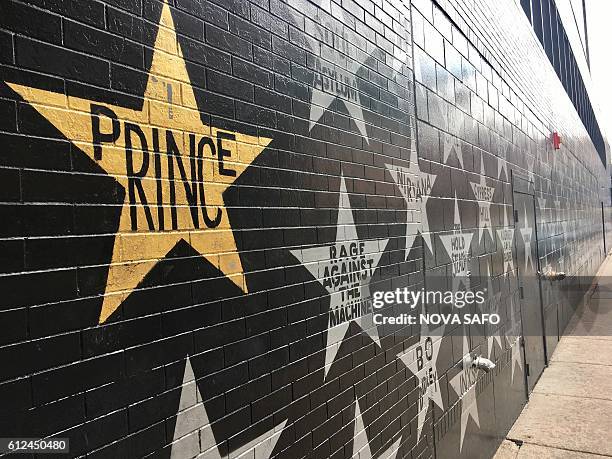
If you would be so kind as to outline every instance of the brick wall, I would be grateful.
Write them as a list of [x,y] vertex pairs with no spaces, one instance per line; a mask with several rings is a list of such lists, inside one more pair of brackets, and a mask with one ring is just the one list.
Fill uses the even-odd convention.
[[[562,284],[542,283],[549,352],[603,258],[601,205],[610,206],[609,177],[518,4],[484,0],[420,1],[192,0],[7,0],[0,3],[0,209],[4,223],[1,232],[0,437],[70,437],[71,456],[104,457],[398,457],[489,457],[525,403],[524,366],[516,339],[522,277],[513,191],[523,191],[536,204],[539,265],[569,273]],[[439,334],[412,326],[374,326],[371,295],[398,287],[427,288],[467,281],[475,289],[488,285],[504,323],[487,330],[448,326]],[[498,366],[489,374],[463,370],[462,361],[469,352],[489,356]],[[553,130],[562,135],[562,150],[553,151],[548,138]]]

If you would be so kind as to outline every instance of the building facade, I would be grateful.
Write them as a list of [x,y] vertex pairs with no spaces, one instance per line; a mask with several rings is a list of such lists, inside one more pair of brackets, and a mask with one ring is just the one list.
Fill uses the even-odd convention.
[[[2,229],[0,371],[0,437],[69,437],[72,457],[326,458],[491,457],[519,413],[610,246],[609,150],[589,87],[586,30],[579,49],[565,10],[552,0],[251,0],[6,0],[0,4],[0,157]],[[471,289],[486,292],[485,310],[501,315],[500,324],[427,326],[376,323],[376,312],[387,318],[410,310],[401,303],[375,308],[376,294],[406,287],[413,291]],[[480,355],[497,365],[488,373],[465,364]],[[566,273],[562,281],[537,274]]]

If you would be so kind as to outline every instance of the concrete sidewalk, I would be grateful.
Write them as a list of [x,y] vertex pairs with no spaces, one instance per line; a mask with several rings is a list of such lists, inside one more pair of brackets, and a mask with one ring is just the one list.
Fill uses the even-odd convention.
[[529,401],[499,449],[494,459],[545,459],[549,458],[590,459],[612,457],[612,258],[608,257],[598,272],[598,285],[589,301],[578,310],[570,322],[553,355],[530,397]]

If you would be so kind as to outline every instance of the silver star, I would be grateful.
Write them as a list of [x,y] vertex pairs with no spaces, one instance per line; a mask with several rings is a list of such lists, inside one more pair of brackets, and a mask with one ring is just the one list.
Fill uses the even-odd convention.
[[461,400],[461,423],[460,452],[461,452],[466,430],[467,424],[470,417],[472,418],[478,427],[480,427],[479,420],[479,416],[476,392],[477,374],[478,370],[472,366],[472,359],[467,338],[464,332],[463,337],[463,353],[462,370],[448,382]]
[[[333,102],[337,99],[343,104],[361,134],[369,145],[367,132],[355,74],[340,66],[315,57],[314,62],[315,72],[311,101],[309,131],[313,128]],[[333,49],[339,55],[349,55],[354,54],[349,48],[350,36],[341,32],[342,37],[334,37],[333,41],[339,49]],[[362,66],[363,62],[357,62],[356,67]],[[343,16],[342,9],[338,13]]]
[[[358,401],[355,401],[355,416],[353,442],[353,450],[352,459],[372,459],[373,457],[369,444],[366,431]],[[387,459],[395,459],[399,450],[401,435],[390,447],[378,456],[378,458]]]
[[[223,459],[217,446],[206,410],[194,376],[190,357],[188,356],[186,362],[178,411],[173,438],[173,442],[170,457],[181,457],[185,455],[184,447],[180,445],[180,439],[190,433],[200,430],[201,450],[209,452],[208,457],[212,459]],[[286,420],[229,454],[229,459],[244,459],[248,458],[263,459],[269,458],[281,435],[287,421]]]
[[501,172],[503,169],[507,181],[509,179],[508,175],[507,162],[507,150],[511,148],[509,142],[506,147],[503,146],[503,142],[500,141],[498,151],[499,155],[498,160],[498,179],[501,179]]
[[520,315],[516,314],[514,296],[510,296],[510,325],[506,338],[512,349],[511,376],[512,383],[514,383],[515,366],[517,363],[521,369],[523,369],[523,365],[521,353],[520,338],[520,323],[519,321]]
[[489,232],[491,239],[494,237],[491,222],[490,207],[494,194],[495,188],[487,186],[485,177],[484,158],[481,162],[481,167],[480,182],[470,182],[474,195],[478,202],[479,210],[479,217],[478,221],[479,233],[478,242],[482,239],[485,229]]
[[503,209],[504,219],[504,223],[502,228],[497,230],[497,233],[502,245],[503,256],[503,260],[504,272],[512,271],[514,270],[513,253],[514,228],[508,226],[508,221],[506,208]]
[[[487,271],[488,285],[487,283],[488,299],[487,304],[488,308],[487,313],[496,314],[499,312],[499,307],[501,300],[502,293],[499,291],[494,293],[492,278],[490,268],[490,263],[487,266]],[[487,358],[490,358],[493,350],[493,341],[496,340],[500,348],[502,348],[502,341],[499,329],[496,329],[487,339],[487,347],[488,351]]]
[[519,229],[524,242],[525,258],[525,271],[527,271],[528,264],[530,263],[533,270],[533,261],[531,251],[531,247],[533,228],[527,225],[527,216],[526,205],[524,208],[524,214],[525,226]]
[[528,156],[528,161],[527,168],[528,178],[529,182],[536,184],[535,183],[535,170],[534,172],[535,158],[532,156]]
[[417,236],[419,231],[432,254],[433,250],[426,208],[426,203],[436,178],[436,174],[431,174],[421,171],[419,166],[417,153],[415,149],[411,149],[409,168],[390,164],[385,165],[389,171],[393,179],[397,185],[406,203],[406,216],[405,259],[407,259],[410,251]]
[[336,239],[335,244],[290,251],[326,289],[330,295],[325,366],[326,377],[351,322],[355,321],[380,347],[380,341],[377,328],[373,322],[372,301],[369,284],[389,239],[382,239],[362,241],[358,238],[344,176],[341,177]]
[[426,323],[422,323],[420,340],[398,356],[417,378],[419,395],[418,404],[417,444],[419,441],[429,407],[429,401],[432,400],[440,409],[444,409],[437,371],[436,365],[439,352],[442,341],[444,326],[439,327],[431,332],[429,327]]
[[462,228],[457,199],[455,195],[455,204],[454,227],[452,234],[439,236],[451,260],[452,275],[453,281],[453,289],[457,291],[459,283],[463,283],[464,286],[469,289],[469,270],[468,259],[471,242],[473,235],[471,232],[464,232]]
[[444,133],[443,138],[443,162],[445,165],[450,155],[454,151],[462,168],[464,168],[463,157],[461,145],[461,141],[456,137],[452,135]]

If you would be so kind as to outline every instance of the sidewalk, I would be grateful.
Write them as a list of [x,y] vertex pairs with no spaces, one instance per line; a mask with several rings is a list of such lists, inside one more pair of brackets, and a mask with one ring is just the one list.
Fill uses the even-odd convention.
[[549,458],[588,459],[612,457],[612,258],[608,257],[598,272],[598,285],[591,298],[584,307],[580,307],[572,319],[552,356],[549,367],[545,369],[526,406],[497,452],[494,459],[545,459]]

